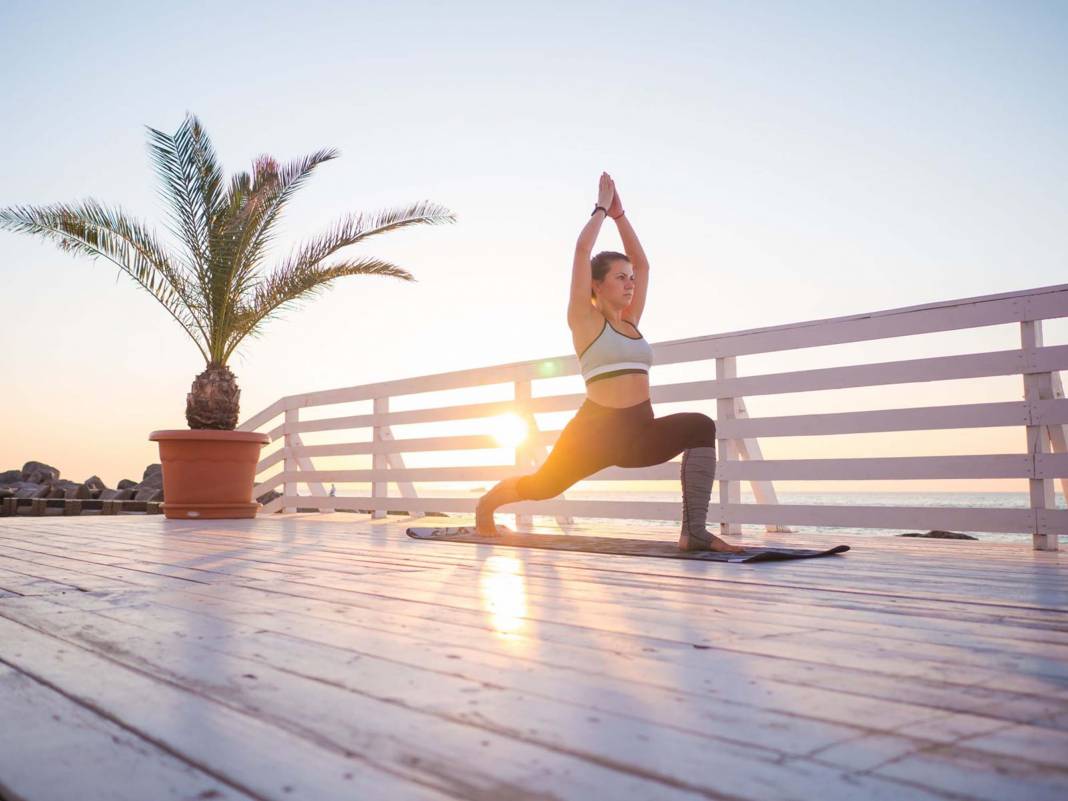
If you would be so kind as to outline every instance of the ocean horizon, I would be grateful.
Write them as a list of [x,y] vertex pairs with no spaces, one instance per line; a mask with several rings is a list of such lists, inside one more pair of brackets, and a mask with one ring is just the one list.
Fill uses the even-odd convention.
[[[895,491],[861,492],[777,492],[777,496],[783,504],[977,508],[1002,509],[1030,507],[1029,495],[1025,492],[919,492]],[[653,502],[680,502],[680,491],[616,491],[592,489],[566,490],[563,498],[578,500],[619,500]],[[901,529],[790,525],[791,532],[802,534],[827,534],[883,537],[918,531],[922,533],[935,527]],[[984,541],[1017,542],[1030,541],[1031,533],[979,532],[960,529],[959,533],[970,534]],[[419,494],[424,497],[479,496],[486,490],[481,488],[427,489],[419,488]],[[677,523],[677,520],[628,520],[628,526],[662,527],[666,523]],[[510,524],[509,519],[515,516],[504,507],[496,513],[499,522]],[[761,533],[765,527],[759,524],[742,524],[743,533]],[[1064,494],[1057,493],[1055,500],[1057,509],[1067,509]],[[755,503],[754,495],[743,491],[742,503]],[[615,523],[613,518],[582,518],[592,522]],[[718,489],[714,487],[710,512],[718,501]],[[1060,541],[1068,544],[1068,535],[1061,535]],[[534,515],[536,524],[541,516]]]

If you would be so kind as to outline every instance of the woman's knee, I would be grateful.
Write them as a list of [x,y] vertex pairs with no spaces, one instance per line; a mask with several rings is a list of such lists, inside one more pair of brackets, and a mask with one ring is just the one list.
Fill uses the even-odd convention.
[[702,413],[692,413],[692,417],[690,437],[690,442],[687,443],[688,447],[716,447],[716,425],[714,420],[708,416]]

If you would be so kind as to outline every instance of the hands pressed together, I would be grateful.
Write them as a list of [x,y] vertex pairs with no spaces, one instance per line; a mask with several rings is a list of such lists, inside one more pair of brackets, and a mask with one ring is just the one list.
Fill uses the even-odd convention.
[[599,185],[597,205],[601,206],[607,209],[607,216],[617,219],[623,215],[624,211],[622,206],[620,197],[613,180],[607,172],[602,172],[599,181]]

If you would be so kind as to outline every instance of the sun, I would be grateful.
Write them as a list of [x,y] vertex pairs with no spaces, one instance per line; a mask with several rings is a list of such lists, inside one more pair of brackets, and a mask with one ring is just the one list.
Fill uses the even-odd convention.
[[516,447],[526,440],[528,433],[527,423],[515,414],[505,414],[491,419],[490,423],[492,435],[502,447]]

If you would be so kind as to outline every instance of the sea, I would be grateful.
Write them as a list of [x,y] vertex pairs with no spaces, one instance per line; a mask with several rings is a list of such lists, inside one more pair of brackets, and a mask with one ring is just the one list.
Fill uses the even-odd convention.
[[[850,492],[828,493],[778,491],[779,502],[785,504],[977,508],[1004,509],[1030,507],[1027,493],[1011,492],[982,492],[974,493],[952,492]],[[567,490],[562,497],[574,500],[606,500],[680,502],[679,491],[615,491],[592,489],[588,490]],[[896,536],[910,532],[924,532],[934,527],[905,529],[868,529],[864,528],[790,525],[791,531],[801,534],[833,534],[837,536],[874,537]],[[978,532],[959,529],[959,533],[971,534],[981,540],[995,542],[1031,542],[1030,533],[1004,533]],[[420,489],[419,494],[428,497],[454,497],[467,495],[477,499],[486,489]],[[645,525],[662,527],[667,524],[679,522],[668,520],[628,520],[628,528]],[[512,524],[514,517],[504,506],[495,514],[499,523]],[[743,532],[762,532],[765,526],[743,524]],[[1057,508],[1066,509],[1065,497],[1058,493],[1056,497]],[[710,511],[710,521],[719,497],[714,489]],[[602,522],[608,525],[616,521],[610,519],[582,518],[590,522]],[[755,503],[754,497],[743,491],[742,503]],[[1060,542],[1068,546],[1068,534],[1060,536]],[[534,515],[534,522],[538,523],[538,515]]]

